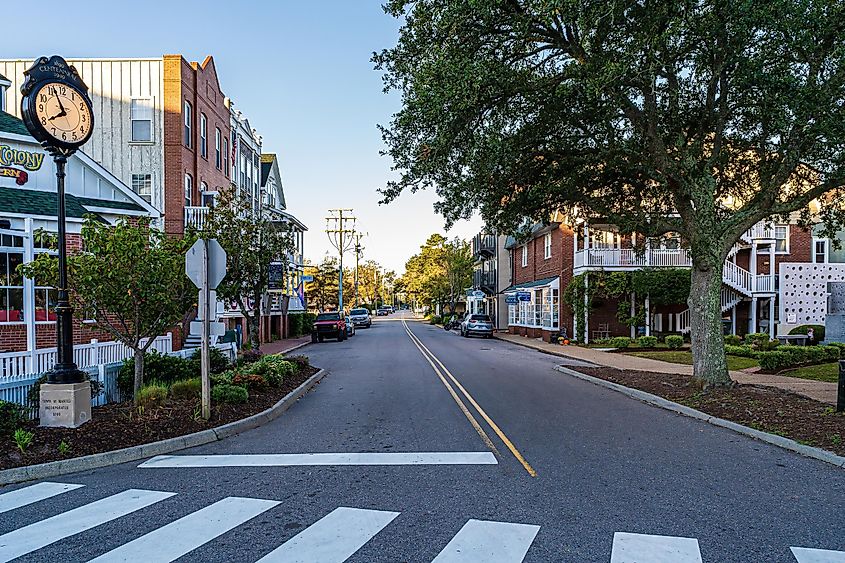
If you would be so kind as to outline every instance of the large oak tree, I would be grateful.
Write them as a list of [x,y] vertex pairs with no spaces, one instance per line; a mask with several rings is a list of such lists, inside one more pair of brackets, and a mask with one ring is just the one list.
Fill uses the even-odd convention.
[[[482,0],[391,0],[385,7],[391,15],[404,19],[397,45],[374,56],[376,67],[384,72],[386,89],[401,91],[403,105],[382,133],[400,177],[383,191],[388,202],[405,190],[435,188],[440,197],[438,208],[450,223],[479,209],[486,222],[503,230],[515,228],[525,217],[544,218],[558,211],[616,223],[623,231],[655,236],[678,232],[690,247],[693,260],[690,306],[695,374],[709,385],[730,384],[722,343],[720,299],[722,263],[742,233],[761,220],[800,211],[802,223],[809,223],[808,204],[817,199],[829,203],[842,202],[845,179],[845,4],[839,0]],[[843,218],[841,205],[823,205],[821,213],[831,232]]]

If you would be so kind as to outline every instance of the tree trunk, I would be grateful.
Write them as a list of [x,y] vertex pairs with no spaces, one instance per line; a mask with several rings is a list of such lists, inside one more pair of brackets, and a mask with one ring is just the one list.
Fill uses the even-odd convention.
[[248,319],[250,344],[253,351],[260,352],[260,326],[261,315],[254,312]]
[[140,347],[134,349],[134,372],[133,399],[136,405],[141,387],[143,386],[143,377],[145,353]]
[[689,299],[693,369],[694,377],[703,383],[704,388],[733,385],[728,372],[724,347],[724,339],[722,333],[722,315],[720,298],[722,283],[722,270],[711,266],[704,269],[693,267],[691,274],[691,285]]

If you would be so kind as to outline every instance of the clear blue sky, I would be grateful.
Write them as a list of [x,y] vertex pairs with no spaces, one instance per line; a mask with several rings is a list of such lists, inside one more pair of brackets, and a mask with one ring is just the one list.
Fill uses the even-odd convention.
[[[305,256],[319,262],[330,247],[323,231],[328,207],[354,207],[361,230],[369,232],[364,255],[398,271],[432,232],[443,232],[443,219],[433,213],[434,193],[407,194],[388,206],[379,206],[377,190],[391,177],[389,158],[378,156],[383,144],[375,124],[387,122],[400,103],[399,96],[382,94],[381,78],[370,61],[372,52],[394,45],[400,23],[382,12],[380,0],[324,0],[318,3],[289,0],[241,2],[156,0],[133,4],[101,0],[72,3],[44,0],[34,5],[18,2],[3,7],[3,58],[60,54],[67,57],[153,57],[181,52],[188,60],[201,61],[208,53],[214,57],[223,89],[264,137],[264,152],[276,152],[280,157],[288,209],[309,226]],[[448,234],[470,237],[481,223],[461,223]]]

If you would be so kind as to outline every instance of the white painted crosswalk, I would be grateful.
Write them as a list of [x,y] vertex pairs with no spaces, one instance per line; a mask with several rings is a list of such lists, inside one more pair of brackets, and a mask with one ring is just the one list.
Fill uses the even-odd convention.
[[[395,543],[398,529],[390,525],[401,516],[401,512],[347,507],[339,507],[316,520],[287,541],[285,530],[272,530],[272,524],[262,525],[262,537],[280,537],[279,546],[254,554],[259,563],[343,563],[364,548],[374,552],[379,549],[378,544],[369,544],[378,536]],[[174,520],[164,517],[159,527],[93,559],[97,563],[130,562],[159,563],[172,562],[205,545],[212,546],[219,537],[282,504],[275,500],[235,497],[227,497]],[[125,524],[128,538],[136,536],[133,526],[140,511],[177,494],[170,492],[130,489],[69,510],[0,535],[0,563],[35,552],[59,541],[118,519]],[[431,563],[521,563],[529,553],[541,528],[532,524],[469,519],[439,551]],[[698,541],[694,538],[616,532],[612,542],[610,563],[703,563]],[[76,504],[73,492],[83,485],[56,483],[40,483],[0,494],[0,513],[31,505],[60,495],[72,505]],[[845,552],[805,547],[790,547],[797,563],[845,563]],[[92,540],[91,555],[102,553],[98,540]]]
[[322,453],[276,454],[196,455],[157,456],[140,464],[139,468],[186,468],[304,466],[381,465],[492,465],[499,463],[493,453],[489,452],[471,452],[373,453]]

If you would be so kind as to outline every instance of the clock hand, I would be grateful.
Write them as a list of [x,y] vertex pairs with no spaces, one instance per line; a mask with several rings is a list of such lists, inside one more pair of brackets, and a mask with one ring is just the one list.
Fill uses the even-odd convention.
[[66,110],[63,105],[59,96],[58,95],[56,90],[54,88],[54,95],[58,103],[61,110],[61,115],[66,115]]
[[48,121],[51,121],[57,118],[62,117],[67,115],[67,113],[63,108],[62,111],[60,113],[48,118]]

